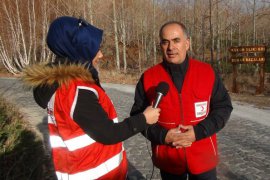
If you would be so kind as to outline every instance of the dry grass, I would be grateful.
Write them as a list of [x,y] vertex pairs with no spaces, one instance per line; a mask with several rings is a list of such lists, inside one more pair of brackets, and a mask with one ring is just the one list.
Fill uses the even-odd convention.
[[42,141],[34,132],[30,127],[27,121],[23,120],[22,116],[19,112],[13,105],[9,104],[0,96],[0,168],[1,166],[0,175],[0,179],[8,179],[12,180],[18,179],[22,180],[35,179],[52,179],[53,175],[50,167],[50,159],[45,155],[44,146]]
[[270,96],[268,95],[256,95],[244,94],[240,94],[230,93],[231,99],[234,101],[242,102],[243,104],[246,103],[251,104],[258,108],[265,109],[269,109],[270,105]]
[[232,89],[232,83],[233,75],[231,74],[224,77],[223,76],[223,81],[225,86],[229,91],[231,97],[233,101],[237,101],[254,105],[255,107],[262,108],[269,108],[270,106],[270,74],[268,73],[265,74],[265,89],[263,94],[258,95],[254,94],[256,93],[257,86],[259,85],[259,77],[256,75],[249,74],[245,73],[242,73],[238,75],[237,80],[237,84],[239,89],[239,93],[231,93]]
[[133,84],[133,85],[137,83],[141,75],[141,74],[133,72],[132,74],[129,70],[129,72],[125,74],[121,72],[118,72],[114,70],[110,71],[108,70],[100,69],[99,72],[99,74],[101,82],[105,83],[109,83],[126,84]]

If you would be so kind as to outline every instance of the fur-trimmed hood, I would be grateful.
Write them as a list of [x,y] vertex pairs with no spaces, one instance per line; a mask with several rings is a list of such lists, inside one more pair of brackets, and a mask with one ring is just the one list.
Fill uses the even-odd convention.
[[91,74],[88,69],[84,65],[80,64],[62,64],[52,65],[39,64],[31,66],[30,66],[24,69],[22,75],[22,79],[23,81],[26,85],[34,88],[38,86],[50,86],[56,82],[59,86],[68,84],[68,82],[74,79],[80,79],[84,81],[87,81],[94,82],[94,81]]
[[55,92],[59,86],[66,85],[72,80],[76,79],[80,79],[84,81],[93,82],[94,84],[94,81],[91,74],[85,66],[81,64],[57,64],[51,65],[40,64],[36,65],[30,66],[23,71],[22,76],[22,80],[24,83],[26,85],[33,88],[33,95],[36,102],[39,106],[45,109],[52,96]]

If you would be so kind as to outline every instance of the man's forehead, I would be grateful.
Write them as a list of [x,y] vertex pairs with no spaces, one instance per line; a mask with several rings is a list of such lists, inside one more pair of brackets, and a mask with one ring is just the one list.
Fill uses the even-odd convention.
[[180,40],[181,38],[180,37],[170,38],[162,37],[162,39],[160,40],[165,41],[171,41]]
[[164,31],[166,32],[162,33],[162,35],[161,39],[172,40],[178,39],[182,39],[184,35],[184,34],[179,31],[170,31],[168,32]]
[[183,32],[183,28],[178,24],[174,23],[175,24],[169,24],[163,27],[162,32],[166,31],[177,30]]
[[179,25],[175,24],[172,24],[165,26],[162,31],[161,36],[162,34],[162,38],[166,38],[166,37],[171,39],[178,38],[179,38],[184,35],[184,33],[182,29]]
[[185,38],[185,35],[182,29],[180,28],[176,28],[178,29],[172,28],[174,29],[162,29],[165,31],[162,31],[161,36],[162,41],[163,39],[172,40],[177,39],[181,39]]

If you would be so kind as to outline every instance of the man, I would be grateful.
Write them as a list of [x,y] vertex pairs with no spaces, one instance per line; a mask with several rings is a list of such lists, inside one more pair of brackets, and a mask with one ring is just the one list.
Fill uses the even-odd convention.
[[143,134],[152,142],[152,159],[155,166],[159,168],[162,179],[185,179],[189,176],[189,179],[210,180],[216,179],[216,168],[218,160],[216,133],[224,127],[231,114],[232,106],[230,98],[219,76],[213,70],[210,65],[188,57],[187,53],[190,43],[187,32],[186,27],[181,23],[173,21],[163,25],[160,30],[160,42],[163,58],[163,62],[146,70],[140,79],[136,87],[135,97],[135,101],[130,114],[133,115],[140,113],[150,104],[154,101],[156,95],[155,88],[159,82],[164,81],[168,83],[169,87],[169,92],[161,101],[160,105],[161,111],[158,123],[149,127]]
[[100,85],[96,66],[103,56],[100,47],[103,31],[89,24],[84,20],[66,16],[55,19],[51,24],[47,36],[47,43],[50,49],[56,56],[56,62],[48,65],[35,65],[24,70],[24,79],[26,83],[34,88],[34,97],[38,105],[47,110],[48,114],[48,122],[49,136],[55,172],[59,180],[117,179],[124,180],[127,176],[127,172],[128,164],[125,151],[121,142],[145,129],[147,124],[152,124],[157,122],[160,110],[149,107],[142,113],[132,117],[126,118],[124,121],[118,122],[117,114],[112,102]]

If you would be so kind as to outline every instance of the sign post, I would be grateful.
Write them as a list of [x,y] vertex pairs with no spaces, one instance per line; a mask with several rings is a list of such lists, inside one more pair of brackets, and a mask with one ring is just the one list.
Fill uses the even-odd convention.
[[231,58],[231,62],[233,66],[233,85],[232,90],[234,93],[238,93],[239,91],[236,80],[237,78],[237,65],[239,64],[243,64],[254,63],[259,64],[260,70],[259,74],[260,78],[259,86],[257,87],[256,94],[262,94],[264,90],[264,67],[266,59],[266,46],[259,45],[257,46],[238,46],[232,47],[228,50],[230,51],[232,55]]

